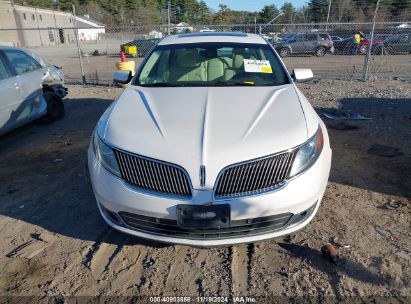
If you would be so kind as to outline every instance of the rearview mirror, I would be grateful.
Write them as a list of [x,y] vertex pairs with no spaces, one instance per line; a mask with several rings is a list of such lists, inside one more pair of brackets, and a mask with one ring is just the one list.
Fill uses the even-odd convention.
[[115,83],[122,84],[127,84],[131,81],[132,77],[131,71],[121,70],[120,70],[113,73],[113,80]]
[[296,82],[306,82],[312,80],[314,76],[313,77],[313,73],[311,69],[294,69],[293,72],[293,77]]

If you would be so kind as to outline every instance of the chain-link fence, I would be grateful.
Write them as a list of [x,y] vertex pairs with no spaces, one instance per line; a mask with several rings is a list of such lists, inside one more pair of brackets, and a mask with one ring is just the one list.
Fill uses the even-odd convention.
[[[295,68],[311,68],[316,77],[330,79],[363,79],[367,62],[368,79],[411,79],[411,22],[376,23],[373,38],[370,37],[373,26],[371,23],[275,24],[268,25],[260,24],[201,25],[192,26],[187,24],[176,26],[161,25],[102,27],[87,27],[12,29],[0,29],[0,35],[9,39],[14,45],[29,48],[52,64],[63,67],[67,83],[79,83],[109,85],[112,81],[112,73],[116,70],[115,63],[120,60],[120,51],[124,51],[128,60],[140,62],[153,46],[168,33],[177,34],[192,32],[213,32],[220,31],[258,33],[268,40],[282,57],[289,71]],[[360,41],[356,40],[355,33],[360,34]],[[369,59],[365,59],[369,49]]]

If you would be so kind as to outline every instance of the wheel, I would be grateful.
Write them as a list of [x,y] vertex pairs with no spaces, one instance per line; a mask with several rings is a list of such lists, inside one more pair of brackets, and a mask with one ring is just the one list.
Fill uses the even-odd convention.
[[322,57],[324,56],[326,52],[326,48],[324,47],[318,47],[315,54],[316,54],[317,57]]
[[361,54],[365,54],[366,53],[368,48],[366,48],[368,47],[364,45],[360,47],[359,51]]
[[280,51],[280,55],[281,57],[285,57],[289,56],[290,52],[291,51],[287,48],[281,48]]
[[393,54],[393,50],[392,49],[388,47],[384,47],[383,49],[383,53],[384,55],[388,55]]
[[45,119],[50,122],[52,122],[61,118],[64,116],[64,104],[61,97],[55,93],[50,91],[47,91],[43,93],[47,104],[47,112],[45,116]]

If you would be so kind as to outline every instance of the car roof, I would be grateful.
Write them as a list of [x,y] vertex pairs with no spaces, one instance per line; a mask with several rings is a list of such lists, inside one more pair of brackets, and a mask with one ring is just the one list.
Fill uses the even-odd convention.
[[21,50],[21,49],[16,47],[10,46],[8,46],[0,45],[0,50],[8,50],[10,49],[14,50],[18,49]]
[[197,33],[193,33],[174,35],[168,36],[161,40],[158,45],[165,45],[180,44],[193,43],[216,42],[246,43],[257,44],[268,44],[260,35],[240,32],[199,32]]

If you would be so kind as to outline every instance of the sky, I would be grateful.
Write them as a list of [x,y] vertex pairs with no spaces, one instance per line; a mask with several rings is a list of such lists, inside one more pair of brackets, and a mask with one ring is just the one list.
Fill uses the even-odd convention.
[[308,1],[304,0],[279,0],[275,1],[271,0],[272,1],[266,0],[204,0],[207,4],[210,7],[214,10],[218,11],[218,5],[223,4],[227,5],[231,9],[236,10],[259,11],[266,5],[274,4],[279,8],[286,2],[291,2],[295,7],[299,7]]

